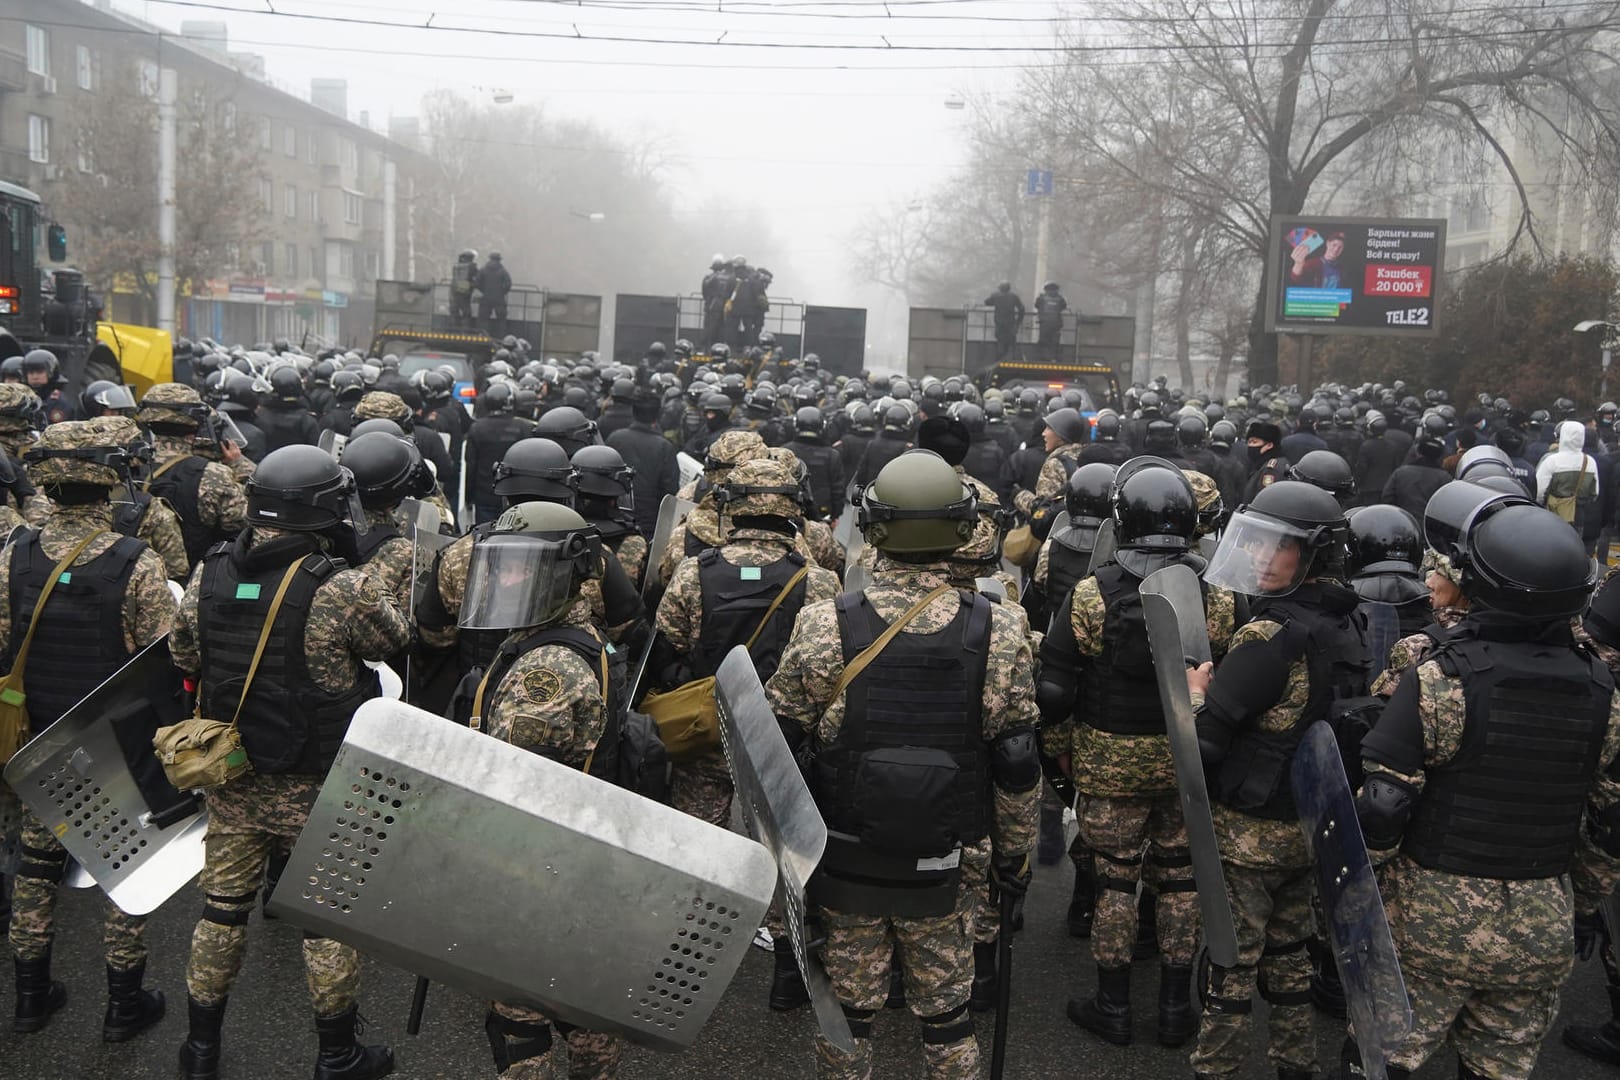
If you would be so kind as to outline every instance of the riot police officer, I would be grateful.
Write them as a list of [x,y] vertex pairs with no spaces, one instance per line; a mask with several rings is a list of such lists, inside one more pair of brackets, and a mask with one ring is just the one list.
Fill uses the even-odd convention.
[[1059,609],[1077,582],[1086,577],[1100,526],[1113,516],[1112,489],[1117,467],[1101,462],[1094,462],[1079,467],[1069,478],[1066,486],[1064,508],[1069,517],[1068,527],[1050,533],[1040,550],[1029,588],[1023,601],[1033,626],[1045,628],[1050,620],[1051,611]]
[[906,1003],[922,1024],[922,1055],[930,1077],[977,1076],[978,1052],[969,1011],[973,929],[960,914],[972,894],[955,861],[989,846],[991,874],[1000,889],[1015,896],[1027,888],[1042,776],[1034,731],[1037,722],[1026,621],[974,592],[951,588],[949,554],[974,535],[978,516],[972,492],[949,464],[928,451],[914,451],[889,462],[865,493],[861,510],[866,541],[881,552],[872,587],[803,609],[766,695],[783,725],[808,744],[812,792],[832,832],[812,901],[826,934],[824,961],[856,1042],[852,1055],[817,1037],[818,1076],[870,1076],[872,1022],[888,995],[891,955],[896,947],[906,976]]
[[[152,386],[142,398],[136,420],[151,432],[153,439],[153,459],[143,482],[143,490],[165,501],[179,517],[188,560],[194,567],[213,544],[237,534],[245,523],[246,504],[243,491],[231,469],[218,462],[212,462],[194,452],[194,442],[211,412],[194,389],[174,382]],[[228,439],[221,447],[227,461],[242,454]]]
[[[1396,611],[1400,637],[1404,638],[1419,631],[1431,621],[1430,592],[1422,577],[1423,539],[1416,522],[1405,511],[1393,506],[1375,505],[1354,509],[1347,516],[1350,533],[1350,553],[1348,566],[1351,586],[1365,602],[1392,605]],[[1371,660],[1378,668],[1388,663],[1388,657],[1374,655]]]
[[844,512],[845,496],[845,476],[839,452],[825,442],[823,414],[819,408],[808,405],[797,409],[794,418],[795,437],[786,446],[806,466],[816,517],[824,521],[837,519]]
[[410,535],[414,522],[403,521],[399,515],[400,504],[407,498],[422,499],[435,488],[432,476],[412,441],[379,431],[359,435],[344,445],[341,464],[352,472],[364,516],[364,530],[358,538],[356,560],[403,611],[409,611],[416,550]]
[[876,435],[867,445],[856,475],[857,482],[863,486],[871,483],[879,472],[889,463],[910,448],[911,412],[902,405],[894,404],[883,412],[881,428]]
[[[196,681],[200,716],[233,716],[252,770],[205,792],[210,814],[201,887],[206,904],[193,936],[188,972],[189,1035],[179,1054],[183,1080],[214,1080],[219,1074],[222,1023],[227,999],[246,952],[246,924],[270,852],[300,833],[357,706],[381,693],[377,676],[363,661],[382,661],[409,643],[409,625],[388,594],[366,572],[348,568],[356,553],[356,524],[363,520],[352,475],[316,447],[289,446],[268,455],[247,487],[247,528],[233,541],[214,546],[189,584],[171,636],[171,651],[180,670]],[[302,946],[319,1041],[316,1075],[324,1080],[372,1080],[392,1071],[392,1054],[384,1047],[360,1046],[355,1037],[359,958],[354,949],[330,939],[306,936]],[[265,651],[255,664],[255,645],[265,624],[290,648]]]
[[635,524],[645,538],[650,539],[654,531],[660,506],[665,495],[674,495],[679,487],[679,465],[676,448],[657,430],[659,407],[657,397],[639,393],[631,403],[633,421],[629,426],[607,437],[607,445],[618,451],[627,465],[634,469]]
[[584,446],[575,452],[571,460],[575,475],[577,495],[575,507],[583,518],[596,530],[604,548],[616,558],[632,584],[639,588],[648,554],[647,542],[636,530],[632,498],[635,474],[618,451],[608,446]]
[[513,416],[514,390],[505,384],[493,384],[486,388],[482,401],[485,413],[473,422],[465,444],[465,464],[468,501],[475,507],[475,521],[480,524],[493,520],[501,511],[499,494],[495,489],[495,468],[513,445],[535,433],[534,422]]
[[310,409],[302,379],[296,367],[284,363],[271,372],[269,378],[270,396],[258,414],[259,426],[264,433],[270,450],[293,444],[316,445],[320,436],[320,427]]

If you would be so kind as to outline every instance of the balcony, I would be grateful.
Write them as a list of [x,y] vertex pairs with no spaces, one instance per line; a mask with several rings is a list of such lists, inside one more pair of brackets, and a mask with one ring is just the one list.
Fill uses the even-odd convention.
[[28,86],[28,75],[25,55],[8,49],[0,48],[0,92],[22,93],[26,91]]

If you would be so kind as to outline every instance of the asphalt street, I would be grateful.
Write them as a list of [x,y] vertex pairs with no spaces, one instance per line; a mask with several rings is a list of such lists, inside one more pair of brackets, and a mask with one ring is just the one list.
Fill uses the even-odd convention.
[[[99,1029],[105,998],[100,949],[100,892],[65,893],[60,910],[56,976],[68,987],[69,1003],[42,1033],[21,1037],[0,1026],[0,1078],[15,1080],[168,1080],[174,1076],[177,1050],[186,1032],[183,974],[190,934],[202,902],[194,883],[153,916],[148,930],[151,981],[170,996],[170,1015],[132,1043],[114,1047],[101,1043]],[[1063,919],[1071,879],[1067,860],[1038,874],[1028,901],[1026,929],[1016,937],[1013,1009],[1007,1073],[1008,1078],[1098,1077],[1119,1080],[1190,1077],[1185,1051],[1161,1049],[1152,1040],[1157,961],[1138,961],[1135,989],[1138,1044],[1126,1049],[1106,1045],[1071,1025],[1064,1015],[1066,998],[1094,987],[1086,943],[1067,936]],[[680,1055],[631,1048],[621,1074],[627,1080],[731,1077],[766,1080],[813,1077],[810,1011],[774,1014],[765,1007],[772,957],[752,948],[739,973],[696,1045]],[[302,972],[298,929],[255,916],[250,926],[250,953],[226,1014],[224,1074],[230,1080],[304,1080],[312,1074],[315,1039]],[[487,1080],[495,1075],[482,1029],[483,1005],[463,994],[434,986],[420,1036],[404,1033],[413,978],[399,969],[366,961],[361,1011],[369,1023],[365,1039],[389,1043],[397,1055],[396,1076],[410,1080]],[[1580,966],[1564,996],[1561,1015],[1534,1075],[1539,1080],[1596,1080],[1620,1076],[1620,1069],[1588,1061],[1563,1048],[1555,1033],[1570,1021],[1598,1022],[1608,1010],[1598,963]],[[877,1022],[877,1076],[895,1080],[921,1078],[915,1022],[904,1012],[886,1012]],[[1335,1060],[1342,1035],[1334,1022],[1318,1017],[1318,1047],[1324,1064]],[[1447,1051],[1417,1074],[1423,1080],[1452,1080],[1455,1058]],[[1257,1051],[1243,1075],[1245,1080],[1275,1076]],[[980,1013],[978,1026],[987,1064],[992,1018]],[[0,980],[0,1017],[10,1013],[10,980]],[[485,919],[469,882],[467,919]],[[598,930],[606,940],[615,930],[605,923]]]

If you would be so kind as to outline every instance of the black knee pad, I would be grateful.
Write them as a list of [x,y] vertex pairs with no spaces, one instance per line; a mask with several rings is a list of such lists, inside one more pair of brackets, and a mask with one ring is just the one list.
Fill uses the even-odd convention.
[[20,879],[31,879],[59,883],[64,875],[67,856],[66,850],[39,849],[23,845],[21,852],[21,859],[15,876]]
[[553,1039],[550,1025],[544,1022],[529,1022],[510,1019],[491,1009],[486,1015],[485,1029],[497,1070],[502,1073],[513,1064],[544,1055],[552,1048]]
[[847,1005],[840,1005],[846,1018],[847,1023],[853,1037],[859,1039],[870,1039],[874,1019],[876,1014],[874,1010],[857,1009]]
[[921,1038],[926,1045],[948,1045],[973,1036],[973,1021],[968,1012],[968,1002],[944,1013],[920,1018],[922,1029]]
[[[1106,856],[1099,855],[1096,860],[1094,873],[1100,890],[1122,892],[1135,895],[1141,870],[1141,860],[1116,860]],[[1135,870],[1137,876],[1133,878],[1119,877],[1109,871],[1115,868],[1126,870]]]
[[1214,964],[1210,961],[1207,949],[1202,949],[1197,959],[1197,982],[1200,997],[1205,1013],[1231,1015],[1249,1015],[1252,1011],[1253,1004],[1250,998],[1238,999],[1223,995],[1225,978],[1229,970]]
[[253,902],[256,896],[257,889],[240,896],[226,896],[206,893],[202,919],[216,924],[229,927],[245,926],[249,919]]

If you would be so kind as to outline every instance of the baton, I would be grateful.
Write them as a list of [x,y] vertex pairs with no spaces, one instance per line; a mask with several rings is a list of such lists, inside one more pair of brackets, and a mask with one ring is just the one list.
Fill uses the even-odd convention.
[[999,922],[997,945],[997,959],[998,977],[996,994],[994,1038],[989,1080],[1003,1080],[1008,1034],[1011,988],[1012,923],[1016,897],[1007,889],[997,889]]
[[407,1025],[407,1034],[414,1036],[419,1034],[428,990],[430,983],[426,977],[418,976],[415,983]]

